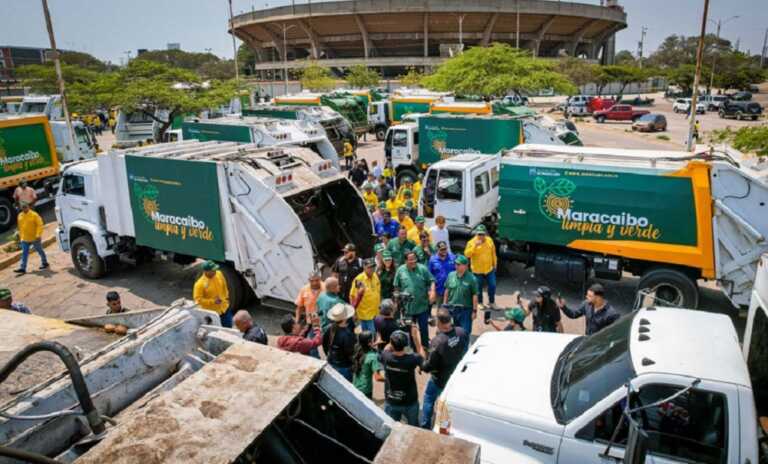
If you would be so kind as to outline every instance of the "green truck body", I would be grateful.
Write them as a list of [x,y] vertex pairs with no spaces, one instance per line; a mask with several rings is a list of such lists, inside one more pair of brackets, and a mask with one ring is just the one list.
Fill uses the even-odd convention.
[[[505,161],[502,165],[500,177],[499,224],[499,236],[507,239],[566,246],[577,240],[628,240],[690,246],[697,245],[696,209],[691,178],[666,175],[649,170],[645,172],[632,172],[619,168],[594,168],[554,167],[550,165],[535,166],[530,163],[515,165]],[[515,214],[522,210],[527,214]]]
[[183,140],[195,139],[201,141],[228,141],[242,143],[253,143],[252,129],[244,123],[243,125],[225,124],[217,124],[214,122],[191,122],[185,121],[181,127]]
[[299,120],[299,110],[271,106],[268,108],[243,108],[242,113],[243,116],[247,116],[262,117],[284,119],[295,120]]
[[419,113],[428,114],[430,111],[430,107],[432,100],[417,101],[407,100],[402,100],[393,99],[390,103],[390,117],[391,121],[396,122],[401,121],[405,115],[413,113]]
[[519,120],[505,117],[459,116],[440,114],[442,115],[423,116],[419,118],[419,165],[430,165],[438,161],[458,154],[473,153],[492,155],[506,149],[510,149],[522,143],[522,126]]

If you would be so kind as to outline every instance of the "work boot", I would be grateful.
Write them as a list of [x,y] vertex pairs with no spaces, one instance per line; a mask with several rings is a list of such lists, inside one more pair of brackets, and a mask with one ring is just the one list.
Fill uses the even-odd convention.
[[13,272],[19,274],[24,274],[27,272],[23,269],[17,268],[16,270],[15,268]]
[[47,263],[43,263],[39,268],[40,270],[44,270],[50,268],[50,265]]

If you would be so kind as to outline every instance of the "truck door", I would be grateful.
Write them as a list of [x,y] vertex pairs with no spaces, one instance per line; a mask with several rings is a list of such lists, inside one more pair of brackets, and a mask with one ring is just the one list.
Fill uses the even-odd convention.
[[435,199],[438,171],[435,169],[429,169],[420,195],[421,195],[419,206],[422,215],[427,218],[430,226],[434,224],[432,220],[435,218]]
[[[77,173],[65,173],[61,180],[60,193],[56,201],[56,206],[60,211],[62,223],[68,226],[79,219],[92,224],[99,224],[101,221],[97,206],[94,202],[96,195],[93,177],[84,175]],[[105,228],[105,223],[101,225]]]
[[403,127],[401,128],[395,128],[389,132],[392,138],[391,143],[391,156],[393,168],[402,165],[412,165],[411,151],[410,147],[411,143],[409,131],[407,127]]
[[435,195],[435,201],[434,214],[445,216],[447,227],[462,227],[469,223],[469,219],[465,213],[465,203],[464,172],[459,170],[440,170],[437,176],[437,181]]
[[498,197],[499,173],[498,166],[488,163],[470,172],[471,182],[471,195],[465,202],[466,206],[465,210],[469,218],[469,226],[473,227],[481,223],[482,219],[493,212],[498,207]]

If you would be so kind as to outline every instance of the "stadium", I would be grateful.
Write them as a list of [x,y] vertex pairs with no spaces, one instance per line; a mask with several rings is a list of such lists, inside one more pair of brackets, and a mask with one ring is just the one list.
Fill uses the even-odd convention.
[[601,5],[543,0],[346,0],[323,2],[294,2],[290,5],[251,11],[232,18],[230,31],[255,51],[256,56],[255,73],[266,77],[285,68],[290,70],[303,67],[312,59],[320,60],[324,66],[340,69],[357,64],[364,64],[380,69],[384,75],[396,75],[407,67],[428,68],[436,66],[463,47],[483,46],[493,42],[501,42],[528,49],[537,57],[578,56],[606,64],[612,63],[615,52],[615,33],[626,27],[626,15],[618,0],[604,0]]

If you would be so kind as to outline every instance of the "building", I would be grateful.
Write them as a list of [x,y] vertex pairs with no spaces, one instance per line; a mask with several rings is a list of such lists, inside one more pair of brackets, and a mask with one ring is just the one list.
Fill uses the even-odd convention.
[[431,68],[463,48],[488,45],[493,42],[502,42],[528,49],[537,57],[578,56],[605,63],[612,63],[615,52],[615,33],[626,27],[626,14],[616,0],[609,0],[600,5],[543,0],[348,0],[322,2],[316,1],[246,12],[233,18],[230,31],[254,50],[257,58],[254,71],[258,74],[273,76],[283,68],[283,56],[287,58],[286,69],[296,69],[307,65],[310,59],[317,59],[330,68],[343,68],[360,63],[379,68],[385,75],[397,75],[408,67]]
[[181,46],[180,43],[167,43],[167,50],[181,50]]
[[48,61],[50,57],[50,48],[26,47],[0,45],[0,80],[13,80],[14,76],[14,69],[20,66],[35,64],[42,64]]

